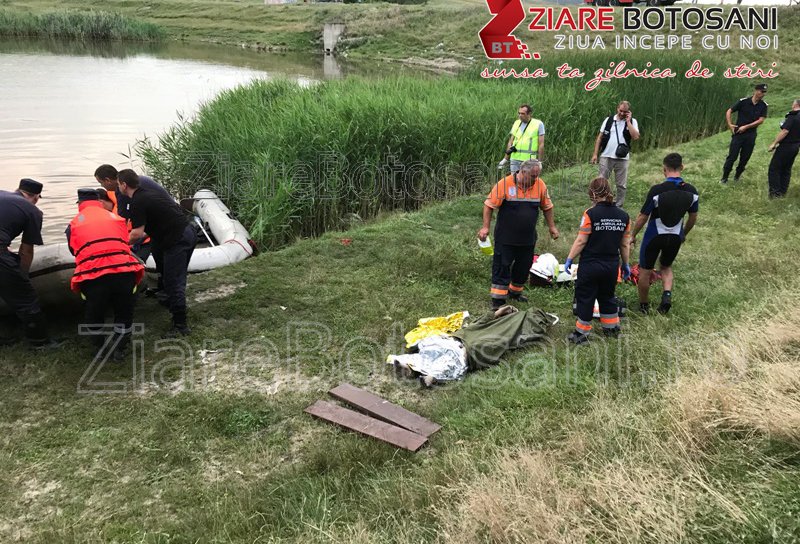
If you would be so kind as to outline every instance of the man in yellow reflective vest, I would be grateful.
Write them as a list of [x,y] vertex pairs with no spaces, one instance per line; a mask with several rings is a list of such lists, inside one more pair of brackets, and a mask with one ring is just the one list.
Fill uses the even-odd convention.
[[545,130],[543,122],[532,117],[532,109],[530,105],[524,104],[519,107],[518,114],[519,118],[512,126],[509,139],[506,145],[505,156],[498,165],[498,169],[503,169],[510,159],[510,170],[512,174],[518,172],[522,163],[528,160],[536,159],[542,162],[544,154],[544,140]]

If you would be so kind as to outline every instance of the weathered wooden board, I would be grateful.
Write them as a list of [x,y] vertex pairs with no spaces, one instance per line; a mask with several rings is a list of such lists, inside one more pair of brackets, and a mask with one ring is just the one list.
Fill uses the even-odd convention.
[[417,414],[388,401],[368,391],[358,388],[347,383],[344,383],[329,391],[330,395],[362,410],[373,416],[423,436],[428,437],[439,430],[441,426]]
[[427,438],[410,431],[346,408],[324,401],[318,401],[304,410],[306,413],[324,420],[375,438],[399,447],[415,452],[426,442]]

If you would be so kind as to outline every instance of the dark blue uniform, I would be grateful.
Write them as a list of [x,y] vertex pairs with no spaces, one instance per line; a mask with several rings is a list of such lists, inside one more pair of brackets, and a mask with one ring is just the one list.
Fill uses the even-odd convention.
[[779,127],[788,132],[775,151],[770,163],[768,172],[769,192],[770,197],[781,197],[785,195],[789,186],[793,163],[800,149],[800,115],[800,111],[790,111]]
[[9,249],[14,239],[21,235],[21,243],[33,245],[43,245],[41,234],[43,215],[38,208],[17,192],[0,191],[0,297],[16,314],[26,327],[26,334],[32,342],[44,341],[47,336],[38,298],[27,273],[20,269],[20,256]]
[[[757,135],[757,128],[752,128],[740,134],[733,134],[729,148],[729,153],[723,167],[722,181],[726,181],[738,156],[739,161],[735,173],[735,179],[739,178],[744,171],[753,151]],[[749,124],[762,117],[767,117],[768,111],[768,104],[762,100],[754,104],[752,98],[748,96],[737,101],[730,109],[734,112],[738,112],[736,127]]]
[[599,305],[601,324],[604,329],[614,329],[619,327],[618,307],[615,298],[615,290],[619,274],[620,260],[620,247],[623,237],[630,233],[631,226],[628,214],[613,202],[600,202],[584,212],[579,232],[590,237],[581,253],[575,290],[575,312],[577,316],[576,329],[585,335],[591,330],[594,304],[596,299]]

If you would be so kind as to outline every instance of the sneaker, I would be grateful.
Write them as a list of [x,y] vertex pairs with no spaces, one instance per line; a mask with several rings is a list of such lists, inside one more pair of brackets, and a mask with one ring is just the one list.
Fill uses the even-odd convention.
[[737,176],[734,177],[733,181],[734,183],[738,183],[742,177],[737,175]]
[[525,303],[529,302],[529,299],[524,295],[511,295],[509,298],[513,301],[518,302]]
[[621,329],[619,326],[612,328],[604,328],[603,331],[604,336],[607,337],[617,338],[620,334],[621,333]]
[[177,325],[173,324],[172,327],[161,336],[162,339],[179,338],[177,337],[187,336],[191,333],[191,329],[186,325]]
[[589,341],[588,335],[580,333],[574,331],[567,336],[567,340],[571,343],[578,345],[590,342]]
[[667,314],[671,307],[671,295],[664,293],[660,304],[657,309],[657,312],[663,315]]
[[728,182],[727,178],[723,178],[720,180],[720,184],[727,184]]
[[649,302],[645,303],[640,303],[639,308],[640,312],[645,315],[650,313],[650,306]]

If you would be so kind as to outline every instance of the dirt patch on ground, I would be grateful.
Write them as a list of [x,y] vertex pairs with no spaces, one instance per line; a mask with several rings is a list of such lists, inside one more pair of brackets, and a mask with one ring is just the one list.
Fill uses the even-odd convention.
[[423,68],[423,69],[436,72],[447,72],[449,73],[456,72],[464,67],[462,63],[454,59],[450,58],[427,59],[416,57],[410,57],[399,61],[405,64],[411,66]]
[[226,298],[248,285],[242,281],[237,283],[229,284],[225,284],[209,289],[202,291],[194,296],[194,301],[198,303],[203,303],[214,300]]
[[137,387],[136,393],[142,395],[161,393],[175,395],[184,392],[218,392],[238,394],[257,393],[267,396],[272,396],[282,393],[298,394],[314,391],[325,392],[331,384],[319,377],[305,375],[296,366],[283,361],[274,361],[268,357],[241,356],[231,350],[200,350],[195,352],[194,359],[186,364],[177,375],[173,375],[166,379],[160,379],[154,376]]
[[58,494],[62,487],[61,483],[57,481],[50,481],[42,482],[35,478],[18,481],[16,488],[20,493],[17,506],[26,511],[15,518],[13,513],[10,517],[0,520],[0,542],[21,542],[29,540],[34,534],[32,527],[46,518],[62,515],[61,509],[52,505],[60,503]]

